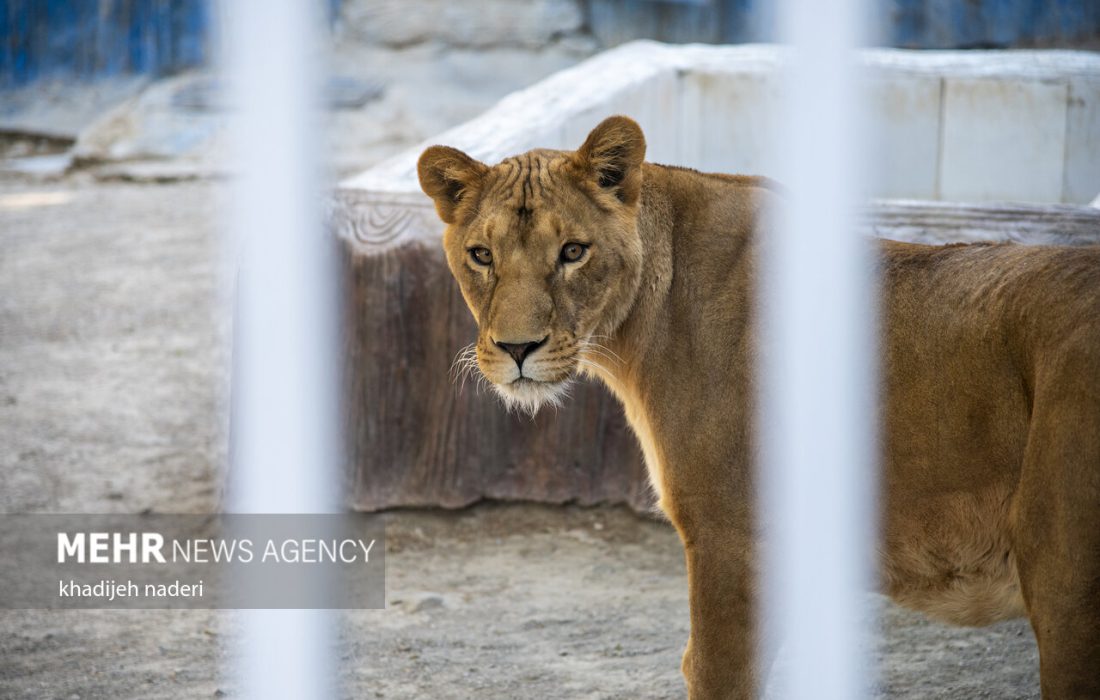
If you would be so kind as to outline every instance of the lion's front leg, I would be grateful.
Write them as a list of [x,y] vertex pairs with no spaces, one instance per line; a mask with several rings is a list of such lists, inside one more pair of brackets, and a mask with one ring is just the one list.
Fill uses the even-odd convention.
[[682,668],[691,700],[742,700],[756,697],[758,688],[755,660],[756,642],[756,604],[752,574],[752,550],[749,538],[713,531],[700,537],[685,536],[685,549],[689,582],[691,633],[683,659]]

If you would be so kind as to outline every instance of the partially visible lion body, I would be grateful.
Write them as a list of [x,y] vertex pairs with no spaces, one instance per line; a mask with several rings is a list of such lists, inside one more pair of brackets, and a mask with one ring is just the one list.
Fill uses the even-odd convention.
[[[540,151],[475,171],[430,149],[421,160],[421,180],[449,225],[445,239],[450,264],[479,323],[479,363],[505,393],[513,383],[537,393],[559,381],[559,358],[573,358],[571,368],[599,376],[620,399],[643,448],[660,506],[685,541],[693,625],[683,668],[692,698],[751,697],[757,688],[753,659],[757,639],[755,550],[761,520],[755,512],[753,458],[756,248],[776,196],[766,181],[641,163],[642,132],[624,117],[601,124],[578,153]],[[1100,249],[981,245],[936,247],[879,241],[882,278],[882,363],[881,584],[899,602],[958,624],[984,624],[1028,614],[1039,644],[1044,698],[1100,697]],[[528,341],[533,382],[525,379],[525,358],[504,381],[498,373],[500,336],[518,328]],[[538,266],[541,253],[583,234],[592,240],[583,265]],[[484,244],[494,260],[484,269],[463,261],[471,243],[496,227]],[[599,288],[583,273],[626,290],[625,301],[609,300]],[[629,221],[636,238],[618,230]]]

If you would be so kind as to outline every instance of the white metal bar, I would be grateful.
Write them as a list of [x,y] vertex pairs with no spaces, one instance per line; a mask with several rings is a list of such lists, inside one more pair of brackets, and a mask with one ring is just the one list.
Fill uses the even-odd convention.
[[791,46],[780,145],[780,177],[790,188],[789,206],[780,214],[778,230],[765,247],[762,317],[765,341],[762,357],[762,398],[763,516],[773,527],[766,562],[765,586],[770,638],[783,643],[776,688],[784,697],[851,700],[866,693],[868,666],[861,657],[862,627],[867,618],[863,591],[869,579],[874,521],[872,513],[875,365],[873,347],[875,313],[869,244],[857,238],[854,212],[861,187],[863,128],[854,50],[862,38],[863,3],[858,0],[839,0],[825,4],[808,0],[784,0],[777,13],[779,37]]
[[[321,3],[310,0],[229,0],[221,4],[223,59],[226,67],[228,102],[234,111],[231,133],[233,183],[230,206],[231,270],[236,273],[232,439],[228,510],[246,513],[315,513],[332,511],[336,503],[337,406],[335,391],[335,276],[320,227],[318,142],[321,70],[318,64]],[[255,698],[325,698],[334,694],[331,644],[335,633],[330,613],[310,610],[259,610],[243,612],[237,672],[243,696]]]

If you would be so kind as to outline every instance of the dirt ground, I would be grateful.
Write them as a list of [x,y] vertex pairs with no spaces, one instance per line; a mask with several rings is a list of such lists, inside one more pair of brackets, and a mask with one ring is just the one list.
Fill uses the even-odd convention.
[[[224,366],[219,344],[216,223],[220,185],[206,182],[148,185],[93,182],[72,176],[58,183],[0,180],[0,512],[197,512],[217,509],[224,440],[222,393]],[[344,696],[351,698],[682,698],[679,659],[687,632],[686,584],[679,544],[669,526],[639,518],[623,509],[486,504],[460,512],[398,511],[388,517],[387,610],[343,612],[339,645],[332,651]],[[0,698],[185,698],[235,696],[228,660],[238,617],[230,611],[0,611]],[[876,698],[1038,698],[1037,654],[1029,627],[1023,620],[976,630],[939,626],[871,595],[881,622],[872,644],[879,669]]]

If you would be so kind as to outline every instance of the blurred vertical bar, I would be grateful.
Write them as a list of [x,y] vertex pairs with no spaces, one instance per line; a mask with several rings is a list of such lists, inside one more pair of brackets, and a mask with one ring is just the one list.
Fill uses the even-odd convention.
[[762,317],[765,345],[762,354],[762,512],[771,537],[764,580],[769,639],[783,643],[776,688],[783,697],[820,700],[849,700],[866,695],[870,668],[862,656],[863,628],[870,616],[863,605],[870,578],[875,521],[873,506],[876,368],[874,341],[877,317],[869,241],[857,237],[855,211],[862,193],[864,128],[855,49],[863,42],[868,6],[859,0],[838,0],[824,5],[814,0],[783,0],[776,15],[778,37],[790,47],[785,72],[785,105],[778,149],[781,178],[791,190],[773,238],[764,243]]
[[[233,120],[231,135],[230,269],[236,272],[230,467],[227,499],[230,511],[248,513],[316,513],[333,511],[337,502],[336,303],[336,275],[330,247],[323,237],[319,204],[322,185],[320,162],[320,35],[324,9],[318,0],[226,0],[221,5],[221,48]],[[238,672],[244,698],[324,698],[334,695],[333,641],[334,631],[330,612],[305,610],[256,610],[243,612]]]

